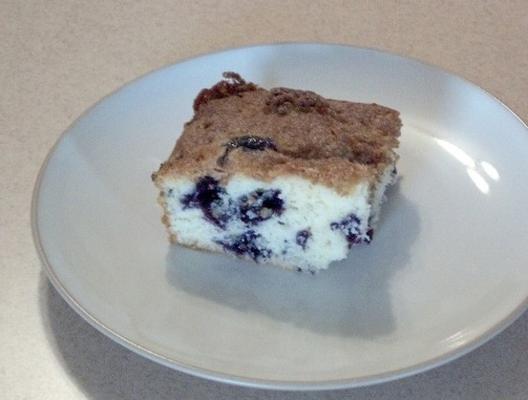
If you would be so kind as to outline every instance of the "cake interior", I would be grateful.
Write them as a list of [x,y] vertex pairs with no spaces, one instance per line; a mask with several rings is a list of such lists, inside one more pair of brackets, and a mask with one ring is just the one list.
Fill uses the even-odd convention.
[[358,182],[345,194],[339,193],[333,189],[297,176],[282,176],[266,182],[239,174],[233,175],[227,182],[223,183],[211,176],[202,176],[196,179],[184,177],[168,177],[158,182],[160,193],[159,201],[165,210],[165,223],[173,240],[187,246],[215,251],[221,251],[259,262],[270,263],[291,269],[314,272],[321,269],[326,269],[331,262],[345,258],[353,245],[370,242],[387,186],[393,182],[396,176],[394,162],[385,168],[374,183],[366,179]]

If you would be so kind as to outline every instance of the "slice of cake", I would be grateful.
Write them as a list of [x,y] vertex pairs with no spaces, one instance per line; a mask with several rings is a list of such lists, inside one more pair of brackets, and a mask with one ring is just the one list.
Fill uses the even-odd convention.
[[196,248],[228,253],[262,263],[270,263],[297,270],[315,271],[327,268],[332,261],[344,259],[352,246],[371,241],[385,190],[395,179],[397,154],[393,151],[398,145],[401,123],[397,111],[378,105],[326,99],[310,91],[279,88],[267,90],[245,81],[237,73],[224,73],[224,79],[209,89],[201,90],[194,102],[194,117],[186,123],[182,134],[169,158],[152,177],[160,191],[159,202],[164,210],[163,220],[173,242]]

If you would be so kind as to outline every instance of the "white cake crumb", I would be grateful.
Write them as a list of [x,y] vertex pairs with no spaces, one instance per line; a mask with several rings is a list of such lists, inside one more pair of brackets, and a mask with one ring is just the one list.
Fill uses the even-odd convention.
[[[378,182],[372,185],[366,180],[355,185],[352,192],[345,195],[338,193],[332,189],[296,176],[279,177],[270,182],[259,181],[242,175],[234,175],[221,190],[220,199],[211,205],[211,215],[225,217],[226,221],[219,224],[212,223],[204,214],[204,210],[195,204],[186,204],[185,198],[196,194],[196,183],[187,178],[171,179],[164,180],[160,200],[167,212],[169,233],[174,234],[180,244],[217,251],[223,251],[260,262],[270,263],[291,269],[315,272],[327,268],[331,262],[346,258],[352,245],[370,241],[374,225],[378,219],[380,206],[386,187],[394,181],[394,166],[390,165],[382,174]],[[239,207],[240,199],[256,191],[278,195],[275,200],[282,204],[280,214],[264,207],[259,210],[247,210],[243,217],[250,220],[245,222],[241,218]]]

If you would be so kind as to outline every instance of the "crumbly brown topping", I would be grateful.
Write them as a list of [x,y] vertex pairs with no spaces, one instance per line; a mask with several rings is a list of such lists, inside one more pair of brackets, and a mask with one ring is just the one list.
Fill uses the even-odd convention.
[[202,104],[204,104],[213,99],[219,99],[239,94],[244,92],[256,90],[256,85],[252,83],[247,83],[238,73],[232,72],[224,72],[223,75],[225,79],[219,82],[209,89],[202,89],[194,101],[193,108],[196,113]]
[[264,112],[274,112],[280,115],[285,115],[294,110],[301,112],[310,112],[315,111],[321,114],[324,114],[328,112],[329,106],[328,102],[322,97],[313,92],[279,87],[270,90],[265,102]]
[[367,104],[327,99],[313,92],[281,88],[265,90],[243,80],[237,73],[226,73],[223,80],[209,89],[202,90],[194,102],[195,114],[192,120],[187,123],[168,161],[161,166],[153,178],[183,175],[193,178],[204,175],[211,175],[219,179],[225,179],[238,172],[254,178],[268,181],[283,175],[298,175],[314,182],[330,186],[341,192],[347,192],[361,179],[374,180],[394,159],[400,133],[401,122],[397,111],[375,104]]

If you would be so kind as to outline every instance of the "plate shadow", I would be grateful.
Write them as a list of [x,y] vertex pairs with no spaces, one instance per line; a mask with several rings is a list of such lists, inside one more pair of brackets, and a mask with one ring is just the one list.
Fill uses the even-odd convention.
[[130,400],[209,399],[233,399],[237,398],[269,400],[274,399],[300,400],[305,399],[319,399],[337,400],[346,397],[368,400],[385,400],[389,398],[404,398],[409,400],[457,398],[492,399],[500,398],[525,399],[526,377],[528,370],[528,359],[525,355],[528,344],[528,312],[497,338],[458,360],[416,376],[373,386],[344,390],[336,390],[321,392],[289,392],[246,388],[238,386],[228,385],[191,376],[160,365],[130,351],[99,332],[82,319],[61,297],[48,280],[45,274],[41,273],[39,285],[39,300],[44,329],[59,363],[86,397],[95,400],[126,399]]

